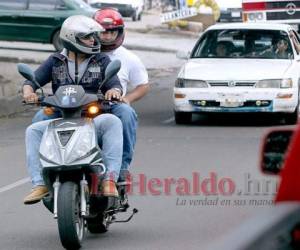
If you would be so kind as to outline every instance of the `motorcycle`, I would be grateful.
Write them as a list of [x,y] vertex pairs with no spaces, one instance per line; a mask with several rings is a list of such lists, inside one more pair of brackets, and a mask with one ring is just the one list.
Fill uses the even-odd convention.
[[[59,109],[63,118],[51,121],[46,130],[43,136],[40,148],[40,159],[42,167],[42,173],[45,184],[49,190],[49,195],[43,198],[43,203],[48,210],[52,213],[57,220],[60,239],[63,246],[67,249],[79,249],[82,245],[86,229],[93,234],[107,232],[109,226],[113,223],[130,221],[134,215],[138,210],[134,208],[128,219],[124,220],[116,220],[116,214],[120,212],[126,212],[129,207],[126,191],[128,187],[124,183],[117,186],[119,194],[119,199],[104,197],[99,189],[102,180],[101,177],[105,174],[106,170],[102,157],[101,150],[98,145],[95,128],[91,118],[99,114],[99,95],[86,93],[81,85],[66,85],[59,87],[55,94],[51,96],[45,96],[41,87],[35,79],[34,73],[27,64],[18,64],[18,71],[23,77],[32,82],[42,91],[42,95],[39,101],[39,105]],[[119,71],[121,62],[116,60],[110,63],[105,72],[105,78],[101,84],[102,85]],[[82,117],[82,112],[90,116],[87,118]],[[100,103],[105,103],[101,97]]]

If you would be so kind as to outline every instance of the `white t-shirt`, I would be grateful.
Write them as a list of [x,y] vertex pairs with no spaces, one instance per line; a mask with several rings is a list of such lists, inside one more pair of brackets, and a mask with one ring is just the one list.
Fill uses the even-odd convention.
[[121,61],[121,68],[118,74],[121,84],[123,88],[123,95],[125,95],[127,91],[128,87],[128,85],[133,88],[134,88],[140,85],[147,84],[148,82],[148,74],[145,67],[139,58],[134,54],[133,53],[122,46],[121,46],[115,50],[108,52],[103,52],[107,55],[108,55],[111,61],[117,59]]

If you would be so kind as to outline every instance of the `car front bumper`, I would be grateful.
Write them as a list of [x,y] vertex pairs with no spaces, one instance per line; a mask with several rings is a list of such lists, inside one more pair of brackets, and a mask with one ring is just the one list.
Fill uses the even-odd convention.
[[250,89],[246,88],[233,89],[226,87],[228,88],[215,88],[217,89],[209,88],[174,88],[174,99],[175,111],[186,112],[250,112],[266,112],[270,113],[274,112],[285,113],[290,113],[294,112],[298,104],[298,89],[260,89],[254,88]]

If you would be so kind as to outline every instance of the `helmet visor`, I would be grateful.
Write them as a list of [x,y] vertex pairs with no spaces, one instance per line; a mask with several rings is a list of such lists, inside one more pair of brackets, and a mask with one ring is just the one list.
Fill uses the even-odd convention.
[[100,44],[98,32],[92,32],[87,34],[87,33],[83,35],[82,34],[78,34],[76,37],[77,42],[79,45],[84,47],[94,49],[92,48],[97,48],[101,45]]
[[118,36],[119,31],[117,30],[110,30],[102,32],[99,35],[100,40],[101,44],[108,45],[109,45],[113,43],[114,43]]

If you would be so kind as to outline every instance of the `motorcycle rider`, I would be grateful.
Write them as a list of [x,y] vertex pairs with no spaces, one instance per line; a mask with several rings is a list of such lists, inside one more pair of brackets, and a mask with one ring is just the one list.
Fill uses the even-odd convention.
[[[148,82],[148,74],[141,60],[134,54],[122,46],[125,37],[124,26],[124,22],[120,13],[112,8],[104,8],[99,10],[95,13],[94,18],[105,30],[105,32],[101,32],[100,34],[101,51],[108,55],[111,60],[117,59],[121,61],[121,70],[117,73],[123,88],[123,95],[121,99],[124,102],[123,107],[128,112],[121,112],[120,107],[113,107],[112,113],[119,117],[123,125],[123,135],[124,141],[122,163],[119,181],[124,181],[126,178],[126,174],[132,159],[132,157],[136,140],[137,116],[133,108],[130,107],[130,104],[138,100],[147,94],[150,89],[150,85]],[[134,88],[129,92],[127,92],[128,86],[129,85]]]
[[[104,72],[110,61],[108,57],[100,52],[100,45],[97,34],[105,29],[91,18],[77,14],[66,19],[62,25],[60,35],[65,49],[60,53],[56,53],[50,56],[35,72],[35,76],[38,83],[43,86],[52,80],[52,89],[54,94],[60,85],[74,84],[77,83],[83,86],[86,92],[93,93],[97,93],[99,85],[104,78]],[[102,114],[93,119],[98,136],[99,145],[101,145],[104,163],[107,169],[107,173],[102,184],[102,192],[104,196],[110,196],[117,197],[118,193],[115,184],[118,178],[121,166],[123,138],[122,133],[122,124],[119,118],[111,114]],[[47,126],[51,121],[48,116],[47,120],[34,123],[29,126],[26,131],[26,151],[27,165],[33,186],[32,192],[24,198],[24,204],[32,204],[40,201],[48,192],[41,175],[41,167],[39,157],[39,149],[43,134]],[[101,91],[107,100],[116,99],[121,99],[122,87],[116,75],[101,87]],[[25,81],[23,88],[23,97],[26,102],[38,102],[38,97],[35,92],[36,88],[35,84],[29,81]],[[51,118],[56,118],[59,116],[57,111]]]

